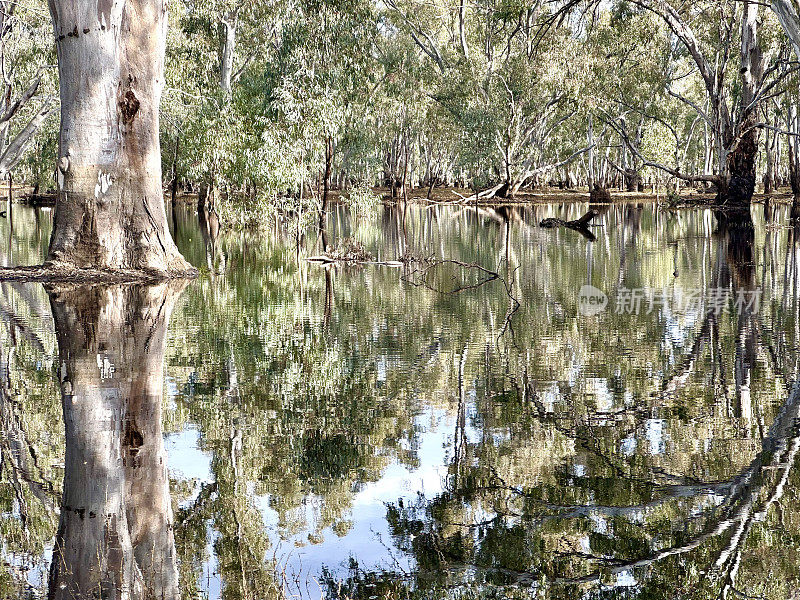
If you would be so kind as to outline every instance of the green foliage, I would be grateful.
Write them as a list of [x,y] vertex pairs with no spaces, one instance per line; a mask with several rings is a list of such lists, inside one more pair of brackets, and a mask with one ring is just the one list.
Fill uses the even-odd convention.
[[362,185],[349,190],[347,196],[347,203],[356,222],[362,218],[371,217],[378,210],[381,200],[369,187]]
[[[174,176],[189,189],[206,183],[221,192],[223,224],[250,227],[264,226],[273,212],[304,213],[319,199],[328,154],[332,189],[441,183],[482,188],[504,182],[517,190],[558,181],[609,184],[623,168],[666,180],[662,170],[643,166],[644,159],[687,173],[725,174],[727,154],[734,146],[743,79],[736,51],[718,54],[718,48],[739,48],[743,3],[733,0],[656,4],[583,0],[559,15],[556,7],[512,0],[469,2],[457,5],[445,1],[391,0],[386,2],[317,0],[252,2],[183,0],[170,5],[165,88],[161,108],[162,162],[166,181]],[[6,77],[15,96],[43,65],[55,62],[46,6],[37,0],[20,5],[5,41]],[[762,8],[758,35],[765,62],[764,94],[778,102],[762,102],[763,119],[791,128],[788,108],[797,93],[786,38],[774,14]],[[19,178],[32,185],[51,187],[57,125],[51,120],[18,168]],[[691,28],[697,46],[691,51],[663,17],[667,7]],[[722,93],[710,93],[697,67],[695,53],[710,58]],[[40,96],[56,94],[55,69],[46,69]],[[29,104],[13,122],[10,133],[18,131],[36,106]],[[722,128],[708,102],[720,101],[719,115],[731,115],[731,123]]]

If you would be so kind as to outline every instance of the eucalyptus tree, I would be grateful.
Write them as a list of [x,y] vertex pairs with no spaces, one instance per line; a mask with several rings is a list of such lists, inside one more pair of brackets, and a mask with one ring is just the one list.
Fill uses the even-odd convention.
[[[252,163],[242,170],[241,159],[252,145],[253,132],[245,127],[257,114],[241,99],[248,94],[242,80],[263,68],[263,61],[274,49],[276,34],[288,13],[288,7],[282,2],[243,2],[236,0],[221,0],[207,3],[186,0],[178,5],[168,51],[172,60],[166,76],[168,80],[167,110],[171,121],[164,130],[173,139],[176,151],[168,152],[177,173],[179,169],[178,150],[182,143],[184,155],[190,156],[191,162],[182,169],[183,174],[191,176],[199,186],[198,209],[218,207],[219,192],[228,188],[238,189],[256,169]],[[242,37],[247,39],[247,44],[237,44]]]
[[369,119],[371,94],[379,82],[376,76],[379,66],[376,60],[376,44],[379,33],[374,4],[360,0],[336,1],[326,0],[304,0],[295,6],[296,18],[286,23],[281,33],[281,42],[265,82],[273,113],[290,131],[306,164],[320,164],[320,228],[325,223],[335,154],[342,151],[337,146],[354,114],[359,119]]
[[[630,148],[645,165],[660,169],[675,177],[691,182],[704,181],[717,186],[719,203],[748,204],[755,190],[756,164],[760,126],[758,116],[762,102],[773,95],[789,72],[779,67],[786,63],[786,57],[775,47],[765,47],[761,38],[763,28],[760,4],[753,2],[719,2],[682,5],[664,0],[625,0],[628,4],[653,14],[666,26],[673,37],[679,41],[702,85],[706,97],[698,103],[670,85],[666,92],[693,109],[708,127],[715,156],[713,173],[687,173],[649,159],[630,143],[630,135],[618,121],[610,121]],[[732,46],[739,49],[737,61],[731,53]]]
[[[588,116],[600,123],[614,119],[628,135],[628,142],[610,127],[600,145],[605,144],[606,154],[601,160],[620,175],[628,192],[637,191],[641,185],[641,179],[646,169],[636,153],[629,150],[629,145],[649,157],[666,155],[667,160],[680,164],[680,157],[675,156],[684,127],[686,107],[666,93],[672,79],[684,70],[681,61],[675,59],[675,46],[652,14],[632,10],[628,5],[620,4],[600,15],[594,25],[585,32],[588,64],[582,98]],[[675,140],[663,140],[663,129]],[[689,150],[686,144],[684,154]]]
[[800,59],[800,4],[795,0],[771,0],[770,5],[771,9],[775,12],[783,30],[789,39],[793,50],[798,59]]
[[65,268],[131,269],[169,276],[189,273],[193,271],[177,249],[168,230],[162,195],[159,108],[164,79],[164,50],[167,22],[166,3],[141,0],[98,4],[82,0],[51,0],[50,7],[57,47],[61,105],[58,169],[58,195],[48,259],[50,266]]
[[10,0],[1,0],[0,5],[0,76],[2,80],[0,94],[0,178],[5,178],[24,157],[27,150],[46,121],[57,109],[56,99],[49,93],[51,68],[46,62],[49,53],[45,40],[49,41],[49,35],[44,34],[45,21],[37,11]]
[[482,197],[514,195],[525,185],[570,162],[593,147],[593,142],[580,147],[572,143],[573,136],[560,136],[578,114],[580,75],[582,70],[580,41],[560,30],[545,38],[540,37],[539,21],[545,13],[544,3],[496,3],[492,1],[458,5],[456,12],[448,3],[421,3],[414,0],[386,2],[390,14],[399,30],[406,32],[421,50],[436,78],[431,81],[431,96],[449,112],[465,131],[461,150],[466,153],[476,144],[483,148],[473,166],[488,158],[494,164],[496,184],[481,193]]

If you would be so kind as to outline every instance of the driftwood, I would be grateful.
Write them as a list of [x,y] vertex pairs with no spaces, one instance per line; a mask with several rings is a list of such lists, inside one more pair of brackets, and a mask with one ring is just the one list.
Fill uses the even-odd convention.
[[349,258],[342,258],[324,254],[322,255],[317,255],[305,258],[307,262],[316,263],[326,266],[333,264],[366,265],[388,266],[394,268],[400,268],[404,266],[403,262],[395,260],[383,261]]
[[549,218],[545,219],[540,222],[540,227],[549,228],[563,227],[577,231],[584,237],[590,241],[595,241],[596,237],[591,232],[588,228],[590,221],[600,213],[591,209],[585,215],[575,220],[567,221],[557,218]]

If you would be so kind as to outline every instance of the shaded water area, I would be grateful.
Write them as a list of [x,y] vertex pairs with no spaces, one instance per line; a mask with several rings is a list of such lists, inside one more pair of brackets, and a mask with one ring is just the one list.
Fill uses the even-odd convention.
[[[800,476],[796,458],[800,444],[799,238],[784,209],[753,206],[752,216],[719,216],[708,210],[666,211],[651,205],[627,204],[601,208],[591,242],[574,230],[537,227],[543,217],[578,218],[587,204],[475,209],[452,206],[389,208],[355,218],[339,206],[328,216],[330,244],[352,236],[380,261],[415,256],[405,267],[310,265],[317,234],[298,236],[277,225],[262,234],[219,234],[187,209],[175,212],[172,226],[181,252],[204,273],[185,287],[48,288],[5,282],[0,303],[1,534],[0,597],[116,597],[123,589],[160,598],[405,598],[409,597],[654,598],[794,597],[800,589]],[[50,212],[15,207],[13,226],[0,219],[1,264],[41,262],[49,236]]]

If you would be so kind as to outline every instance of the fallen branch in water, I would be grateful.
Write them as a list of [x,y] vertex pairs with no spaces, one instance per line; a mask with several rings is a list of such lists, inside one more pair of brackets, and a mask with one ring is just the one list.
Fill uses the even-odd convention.
[[584,237],[590,241],[595,241],[596,237],[588,229],[589,224],[593,218],[600,213],[590,209],[587,213],[578,219],[567,221],[557,218],[549,218],[545,219],[540,222],[540,227],[547,228],[563,227],[569,229],[577,231]]
[[[496,271],[492,271],[476,263],[467,263],[453,259],[439,259],[407,254],[399,259],[407,266],[416,262],[421,266],[402,276],[402,280],[418,287],[423,287],[437,293],[451,295],[478,288],[492,281],[498,280],[503,283],[505,291],[511,302],[506,314],[498,337],[502,337],[507,330],[511,329],[511,319],[522,305],[513,294],[513,277],[510,283]],[[477,271],[482,278],[474,283],[463,285],[459,285],[452,289],[446,290],[429,283],[428,276],[432,269],[448,264],[463,268]]]
[[[414,262],[421,262],[424,266],[420,268],[403,275],[401,279],[417,287],[424,287],[429,290],[444,294],[456,294],[468,290],[475,289],[491,281],[501,278],[499,274],[475,263],[466,263],[452,259],[426,259],[423,261],[418,260]],[[474,283],[465,285],[460,285],[450,290],[445,290],[433,286],[426,280],[429,274],[432,270],[448,264],[457,266],[467,269],[473,269],[486,277]]]
[[[511,319],[522,305],[513,294],[513,279],[511,284],[497,272],[486,268],[476,263],[467,263],[453,259],[437,259],[432,256],[424,256],[408,252],[394,261],[376,261],[369,255],[369,260],[364,260],[356,256],[340,256],[335,252],[328,255],[317,255],[306,258],[307,261],[319,264],[325,267],[336,264],[389,266],[395,268],[405,267],[406,271],[400,279],[417,287],[422,287],[437,293],[451,295],[478,288],[489,282],[498,280],[503,283],[505,291],[511,302],[506,314],[499,336],[503,336],[507,330],[511,329]],[[452,289],[443,289],[432,284],[427,280],[432,270],[445,265],[451,265],[476,271],[482,278],[473,283],[458,285]],[[412,264],[420,266],[409,271]]]
[[350,260],[340,259],[327,255],[314,255],[305,259],[309,262],[316,263],[325,266],[337,264],[360,265],[367,265],[386,266],[394,268],[400,268],[404,266],[404,262],[396,261],[356,260]]

